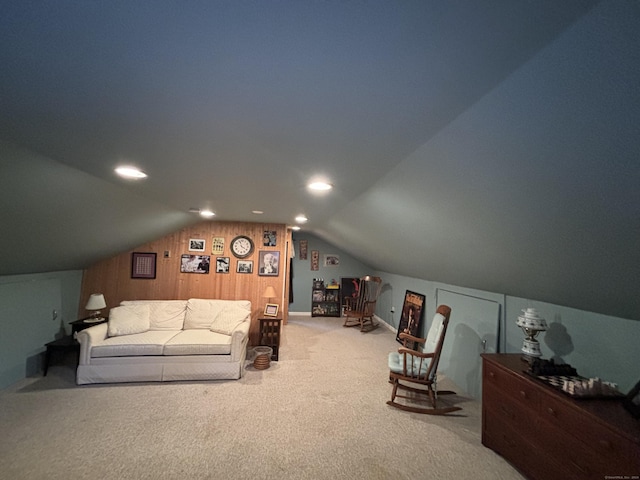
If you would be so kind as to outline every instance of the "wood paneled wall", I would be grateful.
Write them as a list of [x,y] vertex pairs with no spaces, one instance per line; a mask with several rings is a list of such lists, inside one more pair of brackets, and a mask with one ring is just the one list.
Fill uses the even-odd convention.
[[[265,304],[269,302],[279,304],[278,316],[286,323],[288,310],[289,280],[289,254],[291,246],[291,233],[284,224],[206,221],[179,231],[96,264],[84,271],[79,311],[88,313],[84,308],[91,293],[104,293],[108,308],[118,306],[122,300],[152,300],[201,298],[224,299],[246,299],[252,302],[252,323],[250,333],[250,343],[256,346],[258,339],[258,327],[256,319],[263,315]],[[229,244],[236,235],[246,235],[254,241],[254,251],[246,260],[253,260],[253,274],[236,273],[237,260],[230,251]],[[133,252],[153,252],[157,254],[156,279],[137,279],[131,278]],[[211,255],[211,263],[210,274],[180,273],[180,267],[182,254]],[[280,251],[279,276],[259,276],[259,251]],[[215,256],[230,257],[230,273],[215,273]],[[213,237],[224,237],[224,253],[220,256],[211,254]],[[206,239],[205,252],[189,252],[189,239]],[[265,231],[276,231],[277,246],[263,246],[263,235]],[[278,297],[270,300],[261,296],[268,284],[273,286]],[[169,258],[164,257],[164,251],[169,251]]]

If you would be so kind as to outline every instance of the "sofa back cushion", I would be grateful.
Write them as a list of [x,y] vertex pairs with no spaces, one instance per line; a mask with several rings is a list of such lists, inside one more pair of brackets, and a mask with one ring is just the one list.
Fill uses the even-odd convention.
[[148,331],[150,327],[150,309],[148,305],[128,305],[115,307],[110,310],[109,316],[107,333],[109,337],[142,333]]
[[209,329],[213,332],[219,333],[227,335],[231,335],[237,326],[250,319],[251,311],[239,305],[233,303],[223,307],[223,309],[216,315]]
[[241,300],[237,301],[233,300],[205,299],[189,299],[187,302],[187,308],[184,325],[184,329],[210,329],[212,324],[218,315],[222,312],[224,308],[232,305],[244,309],[250,314],[251,310],[251,302],[247,300]]
[[182,330],[183,328],[187,304],[187,300],[134,300],[130,301],[122,301],[120,305],[148,305],[150,309],[150,314],[149,318],[150,322],[149,330],[158,330],[162,331],[173,330]]

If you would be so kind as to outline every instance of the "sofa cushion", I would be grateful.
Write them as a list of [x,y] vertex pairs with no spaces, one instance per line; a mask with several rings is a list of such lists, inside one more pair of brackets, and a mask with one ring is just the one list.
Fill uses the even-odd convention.
[[250,311],[235,304],[229,304],[222,309],[216,316],[211,324],[210,329],[213,332],[219,333],[227,335],[231,335],[237,326],[247,320],[250,315]]
[[107,357],[130,356],[162,355],[164,346],[170,339],[178,334],[178,332],[172,331],[148,331],[143,333],[112,337],[108,337],[98,342],[93,343],[91,350],[91,357]]
[[129,305],[125,306],[120,306],[112,308],[109,313],[108,328],[108,336],[110,337],[142,333],[148,331],[150,326],[149,313],[150,315],[150,309],[148,305]]
[[150,330],[181,330],[183,327],[187,304],[187,300],[131,300],[129,301],[122,301],[120,305],[140,305],[147,304],[150,308]]
[[179,332],[164,345],[163,354],[168,356],[189,355],[227,355],[231,353],[231,338],[230,336],[209,331],[204,329],[190,329]]
[[250,312],[251,310],[251,301],[239,300],[201,299],[189,299],[187,302],[187,308],[183,330],[192,329],[209,329],[215,318],[224,308],[230,305],[236,305],[245,308]]

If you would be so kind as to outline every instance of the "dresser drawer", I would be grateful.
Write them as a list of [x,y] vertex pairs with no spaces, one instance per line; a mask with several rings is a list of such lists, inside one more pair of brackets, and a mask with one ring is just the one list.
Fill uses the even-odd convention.
[[518,376],[509,371],[491,363],[485,362],[483,366],[483,389],[487,386],[495,386],[501,393],[501,395],[507,395],[520,402],[533,408],[538,404],[538,399],[539,395],[537,386],[527,379]]
[[571,471],[568,466],[548,458],[548,453],[537,445],[530,443],[526,431],[519,428],[520,423],[514,424],[502,415],[496,414],[494,409],[483,409],[483,417],[487,422],[483,422],[482,441],[483,445],[493,450],[505,458],[518,469],[525,473],[529,480],[584,480]]
[[[572,449],[575,463],[591,470],[595,470],[605,475],[640,475],[640,461],[637,446],[599,422],[585,415],[579,406],[574,406],[572,401],[567,401],[545,392],[541,392],[539,406],[541,419],[547,422],[550,438],[553,431],[556,436],[552,441],[559,442],[557,435],[559,431],[571,437],[575,443]],[[589,400],[578,400],[578,402],[589,402]],[[615,473],[611,470],[616,465]]]

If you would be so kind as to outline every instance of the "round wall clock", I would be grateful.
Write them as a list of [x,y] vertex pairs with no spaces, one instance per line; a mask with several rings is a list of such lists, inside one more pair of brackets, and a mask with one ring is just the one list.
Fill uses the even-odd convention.
[[254,248],[254,243],[249,237],[242,235],[236,237],[231,241],[230,248],[234,256],[238,258],[244,258],[248,256],[252,253]]

